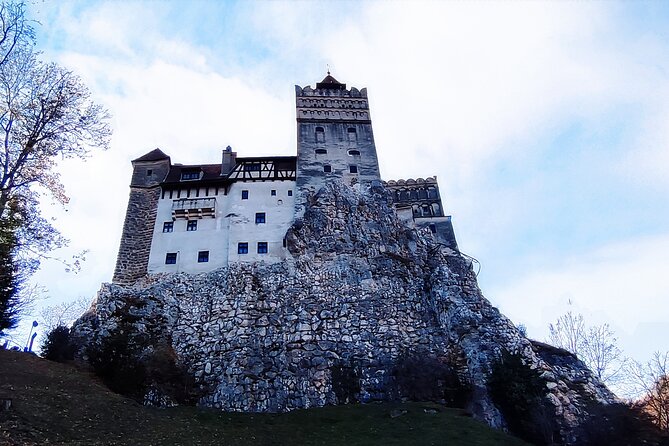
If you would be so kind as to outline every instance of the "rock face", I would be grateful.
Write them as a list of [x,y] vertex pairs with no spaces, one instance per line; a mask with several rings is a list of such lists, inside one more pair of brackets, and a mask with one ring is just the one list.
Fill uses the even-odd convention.
[[528,365],[542,373],[547,382],[546,395],[555,407],[556,416],[565,432],[581,420],[586,401],[612,402],[615,397],[576,358],[551,347],[531,343],[482,296],[469,263],[460,254],[440,245],[428,229],[409,228],[397,217],[382,186],[361,193],[334,181],[309,198],[303,218],[295,222],[286,237],[292,258],[282,264],[237,264],[209,273],[197,275],[178,274],[149,277],[131,287],[104,284],[92,312],[78,321],[73,330],[83,339],[98,343],[126,318],[143,337],[147,348],[160,339],[171,343],[179,358],[208,390],[199,404],[234,411],[280,411],[339,403],[344,400],[334,381],[342,370],[355,370],[360,401],[392,398],[393,364],[407,352],[426,352],[458,358],[458,374],[475,388],[471,412],[495,427],[504,423],[488,394],[486,384],[491,365],[503,350],[520,353]]

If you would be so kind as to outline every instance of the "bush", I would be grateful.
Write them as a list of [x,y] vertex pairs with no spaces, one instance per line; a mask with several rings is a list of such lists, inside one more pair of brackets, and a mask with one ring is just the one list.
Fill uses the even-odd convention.
[[445,402],[448,406],[459,407],[464,407],[471,395],[471,387],[461,381],[455,369],[444,359],[429,353],[414,352],[403,355],[397,361],[393,373],[398,396],[414,401],[428,401]]
[[559,441],[559,432],[555,417],[555,411],[545,397],[546,393],[546,381],[540,377],[537,371],[524,364],[520,356],[505,351],[497,361],[493,363],[488,382],[488,388],[493,401],[504,417],[511,432],[521,438],[532,443],[540,445],[551,444]]
[[64,326],[57,326],[49,332],[41,347],[41,351],[44,358],[58,362],[63,362],[74,359],[75,346],[70,342],[70,331],[68,327]]
[[360,381],[358,372],[351,364],[335,364],[331,368],[332,389],[336,396],[338,404],[342,404],[353,403],[358,401],[360,390]]
[[669,437],[663,436],[660,430],[652,422],[648,415],[637,408],[622,404],[614,404],[604,405],[593,402],[588,409],[589,416],[579,427],[576,433],[577,444],[585,446],[630,446],[639,444],[652,445],[669,445]]
[[146,343],[132,336],[132,329],[129,324],[125,324],[106,337],[96,346],[93,342],[87,349],[87,357],[96,375],[100,377],[109,388],[115,392],[128,396],[140,402],[144,402],[148,391],[151,390],[171,401],[181,404],[191,405],[196,403],[201,394],[194,378],[178,363],[176,354],[169,343],[161,344],[153,348],[147,347],[148,353],[144,353]]

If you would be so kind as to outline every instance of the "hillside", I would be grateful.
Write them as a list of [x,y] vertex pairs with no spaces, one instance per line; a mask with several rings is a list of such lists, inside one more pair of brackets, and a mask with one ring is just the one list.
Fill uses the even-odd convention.
[[66,444],[71,445],[202,445],[216,444],[235,445],[368,445],[372,444],[395,445],[522,445],[526,443],[489,428],[458,410],[425,403],[351,405],[300,410],[282,414],[253,414],[229,413],[185,407],[169,409],[146,408],[131,400],[111,392],[93,377],[69,365],[60,364],[22,353],[0,350],[0,399],[12,398],[11,411],[0,412],[0,445]]

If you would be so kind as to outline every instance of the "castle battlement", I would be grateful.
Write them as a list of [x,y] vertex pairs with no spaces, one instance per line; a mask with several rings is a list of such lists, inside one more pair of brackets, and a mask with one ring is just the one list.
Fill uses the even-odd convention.
[[[239,157],[229,146],[222,151],[221,162],[217,164],[185,165],[172,162],[170,157],[158,148],[134,160],[129,200],[114,278],[114,283],[131,284],[147,274],[178,272],[197,273],[210,271],[237,262],[281,262],[290,256],[286,244],[286,233],[296,219],[301,217],[306,199],[329,181],[339,180],[350,186],[360,187],[381,181],[369,110],[366,89],[347,88],[329,74],[314,88],[296,86],[297,156]],[[419,228],[427,227],[449,247],[457,249],[449,217],[444,216],[436,177],[382,182],[391,193],[398,212],[406,222]]]

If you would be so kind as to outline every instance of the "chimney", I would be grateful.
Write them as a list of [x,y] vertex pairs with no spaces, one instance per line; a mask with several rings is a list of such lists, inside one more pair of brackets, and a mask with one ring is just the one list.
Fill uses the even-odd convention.
[[236,165],[236,152],[233,152],[231,146],[228,145],[223,151],[222,155],[221,176],[225,176],[229,175]]

